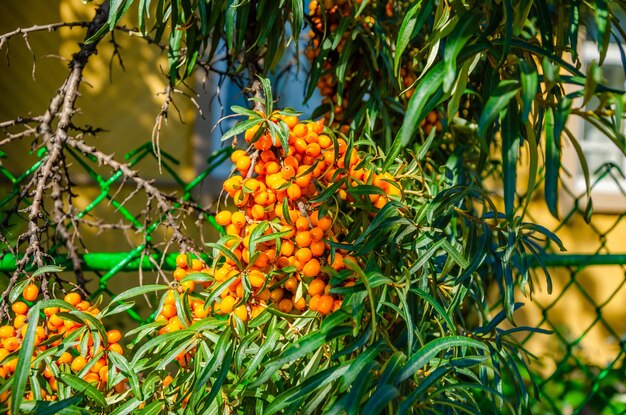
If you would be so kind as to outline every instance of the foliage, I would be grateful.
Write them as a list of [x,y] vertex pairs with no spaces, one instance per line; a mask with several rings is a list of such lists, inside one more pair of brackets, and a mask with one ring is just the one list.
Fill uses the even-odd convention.
[[[130,348],[122,354],[110,352],[108,380],[96,388],[65,369],[56,403],[23,401],[20,411],[73,413],[76,408],[93,413],[311,413],[439,413],[525,412],[532,393],[526,381],[527,355],[512,335],[527,328],[504,329],[504,320],[514,321],[516,287],[532,292],[530,261],[541,261],[538,240],[557,238],[539,224],[525,222],[525,209],[543,180],[544,198],[552,214],[558,217],[558,185],[562,148],[567,140],[575,147],[588,183],[590,174],[579,144],[565,123],[570,116],[580,116],[600,129],[624,152],[622,126],[625,93],[603,86],[600,65],[591,65],[586,76],[578,67],[576,48],[581,26],[593,27],[602,60],[611,35],[625,39],[614,9],[623,8],[623,1],[587,3],[553,1],[416,2],[314,1],[307,16],[302,1],[125,1],[111,1],[107,22],[86,43],[94,43],[114,27],[135,2],[139,12],[139,31],[156,43],[166,38],[172,88],[192,76],[197,65],[210,70],[215,53],[225,50],[229,76],[242,83],[246,74],[252,110],[235,106],[232,111],[247,118],[224,135],[227,140],[262,124],[276,147],[288,151],[290,135],[270,118],[276,105],[265,77],[279,66],[283,56],[300,53],[299,40],[304,20],[312,27],[306,56],[311,60],[306,101],[318,86],[325,100],[315,113],[327,119],[326,133],[360,152],[361,164],[382,175],[387,171],[400,185],[403,197],[376,208],[368,197],[378,192],[372,182],[352,180],[350,168],[343,168],[347,178],[317,189],[320,195],[307,206],[332,215],[341,238],[326,238],[331,254],[344,251],[356,258],[340,270],[325,267],[333,295],[342,296],[341,308],[324,318],[312,310],[290,316],[272,304],[249,321],[216,313],[203,318],[192,318],[194,295],[204,296],[204,307],[214,309],[231,280],[217,284],[211,272],[187,279],[214,284],[196,295],[177,282],[168,285],[137,287],[117,297],[100,313],[103,318],[124,310],[130,298],[172,289],[181,328],[163,333],[164,320],[156,320],[128,333]],[[27,363],[37,331],[28,329],[21,340],[23,352],[7,355],[5,363],[19,355],[16,373],[1,385],[0,392],[13,390],[12,411],[28,382],[36,397],[42,369],[31,370]],[[38,354],[51,359],[70,349],[82,354],[78,340],[72,336]],[[521,152],[528,153],[529,178],[523,193],[518,186],[518,163]],[[503,210],[483,182],[494,175],[502,180]],[[237,259],[224,239],[212,247],[211,260]],[[488,302],[488,288],[498,285],[501,311],[494,311]],[[103,331],[85,319],[80,322],[89,332]],[[584,108],[596,96],[599,105],[591,112]],[[44,302],[30,310],[36,326],[37,314]],[[17,285],[10,300],[15,301],[24,285]],[[111,388],[120,382],[129,384],[122,391]],[[164,308],[167,295],[161,297],[157,313]]]

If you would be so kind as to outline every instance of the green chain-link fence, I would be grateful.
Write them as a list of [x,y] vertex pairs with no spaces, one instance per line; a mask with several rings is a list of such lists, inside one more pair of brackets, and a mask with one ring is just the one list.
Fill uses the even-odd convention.
[[532,324],[550,330],[554,333],[541,340],[541,334],[529,334],[522,342],[527,348],[539,342],[542,346],[535,349],[538,358],[533,365],[541,400],[537,402],[532,413],[601,415],[626,414],[626,371],[623,364],[626,351],[626,248],[626,233],[626,205],[620,206],[626,196],[622,183],[623,178],[614,165],[607,164],[598,171],[593,181],[592,191],[604,189],[604,198],[612,198],[614,205],[610,214],[602,213],[602,206],[588,224],[584,221],[586,196],[579,191],[573,191],[574,185],[563,184],[561,201],[566,211],[553,231],[564,239],[568,253],[558,253],[558,248],[548,244],[544,260],[555,283],[552,295],[543,295],[528,304],[529,312],[536,314]]
[[[114,296],[109,283],[125,271],[155,270],[157,263],[163,271],[174,270],[176,253],[163,253],[162,243],[155,243],[154,235],[164,221],[164,215],[147,224],[139,220],[141,212],[132,212],[126,205],[129,196],[120,194],[119,187],[124,185],[122,172],[118,171],[105,178],[101,172],[96,159],[83,156],[68,148],[64,149],[72,158],[73,174],[86,173],[99,189],[99,194],[83,209],[75,214],[78,219],[88,216],[100,205],[108,203],[107,211],[113,211],[120,221],[126,224],[130,231],[143,235],[143,241],[127,252],[98,252],[79,254],[83,270],[94,274],[97,278],[98,285],[90,297],[95,298],[101,295]],[[201,206],[194,198],[194,192],[213,171],[227,159],[232,151],[228,146],[210,155],[204,168],[190,183],[185,182],[176,171],[176,166],[179,162],[166,152],[161,152],[159,161],[163,172],[174,185],[181,190],[178,196],[183,202],[194,202]],[[0,196],[0,208],[2,221],[9,215],[19,218],[11,209],[27,203],[20,194],[20,187],[43,162],[46,152],[44,148],[35,154],[39,159],[34,165],[16,177],[0,163]],[[131,169],[144,159],[158,161],[151,142],[147,142],[125,155],[125,161]],[[4,246],[0,258],[0,272],[4,273],[8,279],[16,267],[17,259]],[[58,253],[62,244],[56,243],[48,252],[56,264],[69,270],[73,269],[71,260],[66,255]],[[206,210],[201,216],[218,232],[224,231],[216,222],[213,215]],[[143,322],[153,317],[140,315],[134,310],[129,308],[128,313],[131,318],[139,322]],[[20,224],[10,222],[6,223],[15,228],[14,236],[19,234]],[[6,159],[8,154],[0,152],[0,159]],[[174,204],[172,208],[177,209],[181,204]]]
[[[593,221],[589,224],[583,223],[584,199],[563,188],[573,202],[572,207],[554,230],[560,235],[569,233],[585,237],[584,254],[576,254],[576,248],[565,254],[548,245],[543,262],[549,269],[556,283],[553,295],[544,295],[524,307],[536,316],[531,325],[553,330],[553,335],[532,334],[522,339],[522,343],[538,356],[532,365],[534,378],[538,386],[540,399],[534,403],[533,413],[558,414],[626,414],[626,372],[623,366],[623,358],[626,351],[626,309],[621,313],[626,295],[626,249],[614,249],[615,245],[619,246],[619,227],[626,214],[626,209],[618,214],[604,216],[602,227]],[[96,275],[98,284],[91,297],[115,295],[109,285],[125,272],[154,271],[156,261],[164,271],[174,270],[176,253],[164,253],[161,245],[154,242],[152,237],[161,224],[161,219],[146,225],[137,219],[141,214],[128,209],[116,191],[122,180],[120,171],[104,178],[98,171],[96,160],[85,158],[67,149],[74,159],[75,166],[85,172],[99,188],[99,194],[77,216],[86,217],[100,204],[109,203],[117,214],[134,231],[146,235],[143,242],[126,252],[97,252],[85,253],[80,256],[84,270]],[[188,184],[176,172],[177,161],[165,152],[161,161],[163,170],[182,191],[182,200],[194,201],[194,192],[213,170],[229,157],[230,149],[226,147],[210,157],[205,168]],[[45,152],[41,151],[37,154],[40,160],[17,178],[0,164],[1,189],[7,195],[0,198],[0,209],[4,211],[18,198],[20,184],[24,182],[40,164]],[[145,159],[157,160],[150,143],[146,143],[126,155],[126,162],[133,166]],[[4,249],[0,258],[0,270],[8,279],[16,266],[16,258]],[[49,252],[57,264],[72,270],[71,262],[56,244]],[[128,313],[132,319],[142,323],[152,317],[130,309]],[[204,213],[205,218],[216,230],[222,231],[209,213]],[[612,174],[608,167],[595,181],[596,185]],[[600,291],[590,288],[593,284],[611,285]],[[609,276],[606,270],[611,270],[610,283],[606,280]],[[595,343],[587,341],[593,336]]]

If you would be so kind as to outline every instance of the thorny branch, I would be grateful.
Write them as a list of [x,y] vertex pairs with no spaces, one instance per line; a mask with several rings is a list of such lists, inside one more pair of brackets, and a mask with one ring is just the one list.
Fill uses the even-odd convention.
[[[123,177],[130,180],[148,196],[146,213],[150,211],[149,206],[154,201],[158,210],[161,224],[173,230],[172,241],[178,243],[183,250],[197,251],[194,243],[181,232],[179,220],[181,215],[175,213],[176,209],[182,210],[190,208],[189,204],[172,195],[164,194],[149,181],[142,178],[127,165],[83,142],[82,133],[75,137],[70,135],[71,131],[94,134],[101,130],[90,127],[81,128],[72,123],[72,118],[77,112],[76,104],[84,70],[90,56],[95,53],[99,41],[81,44],[69,63],[69,74],[50,102],[47,109],[43,115],[0,122],[0,129],[8,129],[20,125],[26,126],[26,131],[16,134],[9,134],[0,142],[0,146],[26,135],[34,135],[39,139],[46,152],[39,167],[32,173],[32,177],[23,184],[16,196],[15,207],[6,211],[9,215],[24,212],[27,218],[27,229],[16,238],[15,249],[8,245],[10,253],[17,254],[25,241],[28,245],[17,259],[16,270],[11,277],[7,288],[1,295],[0,320],[8,313],[8,295],[26,269],[31,265],[43,266],[49,257],[42,245],[43,240],[52,254],[60,246],[64,246],[71,261],[76,275],[77,288],[86,293],[81,261],[75,241],[80,238],[77,227],[82,223],[102,229],[106,227],[124,229],[122,224],[105,224],[98,220],[89,222],[77,217],[72,204],[72,185],[65,159],[66,148],[71,148],[113,170],[122,172]],[[0,49],[12,37],[19,34],[25,35],[39,31],[51,31],[63,27],[87,27],[85,40],[90,38],[107,22],[110,4],[107,0],[97,11],[91,22],[60,23],[15,30],[0,37]],[[48,298],[47,279],[43,278],[41,282],[43,295]],[[29,197],[31,202],[27,208],[20,210],[20,204]],[[53,230],[54,237],[42,240],[48,230]],[[49,198],[51,202],[50,213],[44,202]],[[118,27],[117,29],[132,34],[130,30]],[[148,42],[164,47],[148,38]],[[2,234],[2,241],[9,242]]]

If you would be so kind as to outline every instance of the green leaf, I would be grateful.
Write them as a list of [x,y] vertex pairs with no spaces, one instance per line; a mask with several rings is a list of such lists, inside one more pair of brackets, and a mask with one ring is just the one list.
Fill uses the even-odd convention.
[[407,109],[403,123],[394,140],[391,147],[388,152],[383,166],[383,170],[387,171],[402,149],[410,143],[416,130],[420,123],[425,117],[430,109],[427,106],[429,99],[434,96],[441,87],[445,71],[443,62],[440,62],[431,69],[427,73],[418,84],[408,104]]
[[305,379],[299,384],[278,395],[270,404],[266,409],[264,415],[271,415],[279,412],[286,408],[287,406],[297,404],[296,406],[301,406],[304,402],[303,400],[310,394],[345,375],[349,368],[348,362],[341,365],[333,366]]
[[520,72],[520,76],[522,88],[522,100],[523,104],[521,113],[520,114],[520,119],[522,123],[526,123],[531,112],[534,99],[538,89],[538,77],[536,69],[534,65],[524,60],[519,60]]
[[251,128],[265,121],[264,119],[257,114],[258,117],[243,121],[239,123],[233,127],[229,130],[222,136],[221,141],[224,141],[232,137],[242,133]]
[[458,22],[451,33],[446,40],[444,52],[444,59],[445,69],[443,83],[443,88],[444,92],[449,92],[456,79],[457,74],[456,67],[458,55],[472,37],[477,33],[476,29],[479,23],[480,15],[469,12],[458,16]]
[[444,351],[450,351],[451,349],[461,347],[479,349],[489,352],[488,347],[481,342],[477,340],[462,336],[450,336],[436,339],[431,341],[425,345],[409,359],[405,365],[396,377],[394,383],[400,383],[408,379],[420,369],[431,363],[435,356]]
[[[30,401],[23,401],[21,404],[21,410],[29,412],[33,412],[38,415],[56,415],[62,413],[63,410],[77,404],[84,398],[84,394],[77,394],[66,399],[63,399],[56,402]],[[25,404],[32,404],[32,407],[28,408],[25,407]]]
[[503,174],[503,180],[505,212],[508,219],[512,220],[515,210],[515,198],[517,187],[517,169],[519,152],[520,140],[519,116],[517,110],[517,102],[510,101],[508,107],[508,111],[504,117],[502,125],[502,152]]
[[40,303],[37,303],[34,307],[29,310],[28,317],[28,327],[22,340],[22,344],[18,356],[18,360],[13,377],[13,384],[11,394],[11,412],[15,414],[19,413],[20,404],[25,393],[27,380],[30,374],[31,366],[31,358],[33,355],[37,324],[39,323]]
[[599,45],[600,55],[599,63],[603,65],[608,50],[610,35],[610,16],[607,1],[605,0],[595,0],[596,7],[593,9],[593,13],[596,25],[598,47]]
[[24,279],[15,284],[11,291],[9,295],[9,302],[12,303],[16,302],[16,301],[22,294],[26,286],[31,282],[30,279]]
[[204,245],[214,249],[213,253],[213,257],[217,259],[219,256],[218,252],[222,254],[226,257],[233,261],[239,270],[244,269],[240,261],[234,253],[229,249],[223,245],[216,243],[209,242]]
[[61,272],[66,268],[53,265],[49,265],[38,268],[36,271],[33,272],[31,276],[34,277],[47,273],[54,273]]
[[403,19],[402,23],[398,32],[394,54],[394,73],[398,73],[400,63],[403,54],[410,41],[419,31],[428,17],[430,16],[434,2],[433,0],[428,0],[424,1],[420,0],[415,3],[406,13]]
[[292,28],[293,32],[292,37],[297,45],[301,30],[303,25],[304,19],[304,7],[303,0],[291,0],[292,18]]
[[546,153],[545,166],[545,176],[544,195],[549,211],[557,220],[559,216],[558,209],[558,189],[559,173],[561,165],[560,137],[555,137],[554,130],[554,124],[553,111],[550,107],[545,110],[544,128],[546,140],[545,149]]
[[60,372],[60,380],[71,388],[83,394],[92,400],[99,406],[103,408],[107,407],[106,399],[105,399],[104,395],[100,392],[93,386],[84,380],[70,373]]
[[493,91],[486,104],[478,123],[478,135],[481,139],[485,139],[485,135],[488,127],[497,119],[501,111],[506,108],[510,100],[517,94],[520,89],[519,83],[514,80],[502,80]]
[[121,302],[127,299],[135,297],[148,293],[160,291],[165,290],[169,288],[169,286],[161,284],[156,284],[152,285],[146,285],[135,287],[121,293],[112,299],[110,303],[116,303]]

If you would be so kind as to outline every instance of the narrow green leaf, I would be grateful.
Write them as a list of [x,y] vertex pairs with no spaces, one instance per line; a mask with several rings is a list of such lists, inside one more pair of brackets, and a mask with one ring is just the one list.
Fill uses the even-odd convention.
[[20,403],[22,402],[31,368],[31,358],[33,355],[37,324],[39,323],[40,303],[38,303],[28,312],[28,327],[22,340],[22,344],[18,356],[18,360],[13,377],[13,385],[11,393],[11,412],[15,414],[19,414]]
[[93,386],[84,380],[72,374],[63,372],[60,375],[60,380],[71,388],[79,392],[83,393],[89,398],[94,401],[97,405],[103,408],[107,407],[106,399],[105,399],[104,395]]
[[520,119],[522,123],[526,123],[531,111],[535,96],[538,90],[538,77],[536,69],[534,65],[524,60],[519,60],[520,72],[520,77],[522,88],[522,100],[523,104],[521,113],[520,114]]
[[66,268],[53,265],[49,265],[38,268],[36,271],[33,272],[31,276],[34,277],[47,273],[54,273],[61,272]]
[[402,23],[398,32],[394,54],[394,73],[398,73],[402,55],[404,52],[410,41],[419,31],[428,17],[431,13],[434,2],[433,0],[428,0],[424,1],[420,0],[415,3],[406,13],[403,19]]
[[161,284],[156,284],[152,285],[146,285],[135,287],[121,293],[112,299],[110,303],[116,303],[151,292],[156,292],[168,289],[169,286]]
[[485,135],[488,127],[496,120],[502,110],[506,108],[509,102],[518,92],[520,88],[519,83],[514,80],[502,80],[492,92],[485,106],[478,123],[478,135],[481,139],[485,139]]
[[546,153],[545,166],[545,177],[544,194],[547,205],[550,212],[557,220],[559,216],[558,209],[558,189],[559,173],[561,165],[560,137],[555,137],[554,130],[554,124],[553,111],[550,107],[545,110],[544,128],[546,139],[545,149]]
[[454,348],[463,347],[478,349],[488,352],[488,347],[479,341],[468,337],[460,336],[450,336],[436,339],[431,341],[425,345],[409,359],[403,368],[396,377],[394,383],[401,383],[409,378],[420,369],[429,364],[436,355],[444,351],[449,351]]

